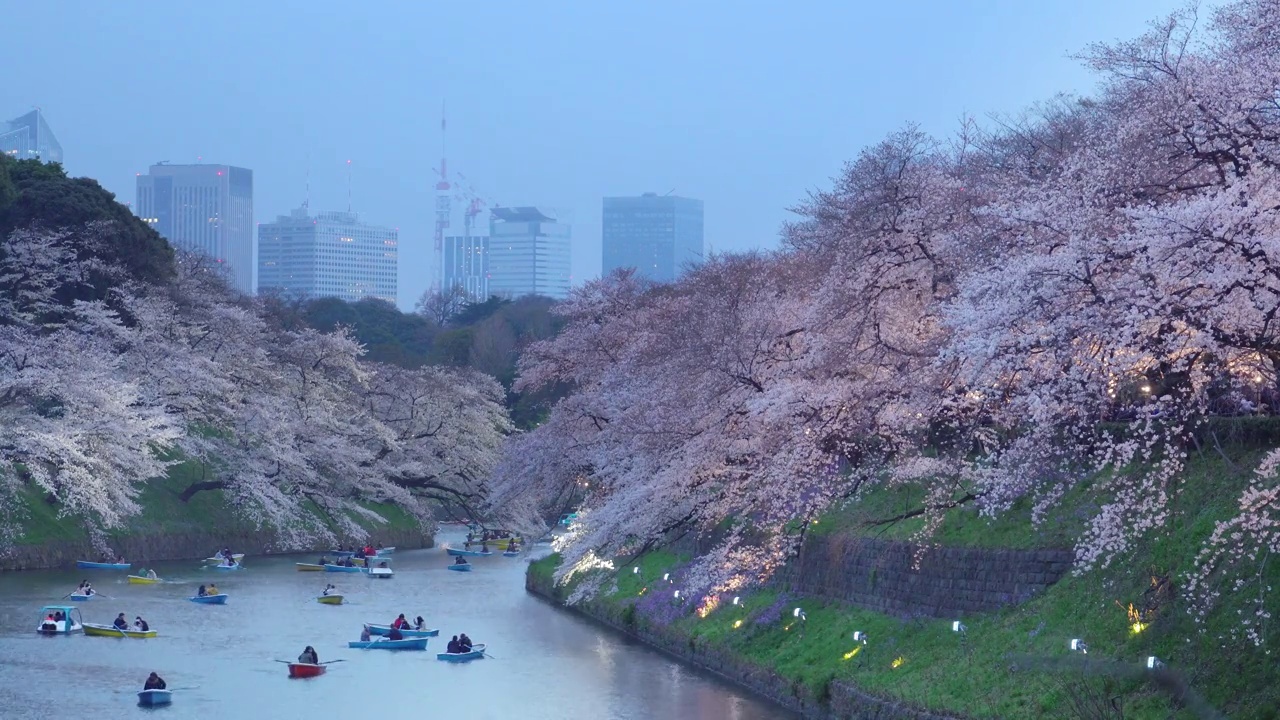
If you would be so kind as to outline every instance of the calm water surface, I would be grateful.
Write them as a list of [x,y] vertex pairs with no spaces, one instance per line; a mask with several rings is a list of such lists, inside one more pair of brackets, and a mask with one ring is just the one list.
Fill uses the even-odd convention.
[[[296,572],[293,562],[315,562],[315,557],[248,558],[244,571],[201,570],[196,563],[161,563],[156,570],[168,583],[156,586],[128,585],[123,572],[70,570],[0,573],[0,718],[125,718],[160,713],[157,718],[370,718],[382,719],[448,717],[475,720],[623,720],[657,718],[755,720],[796,716],[527,594],[523,588],[524,558],[475,558],[472,573],[446,572],[447,556],[439,548],[396,553],[394,580],[371,580],[361,575]],[[118,612],[146,618],[159,637],[145,641],[77,636],[41,637],[34,632],[40,607],[72,591],[85,576],[107,597],[77,604],[87,622],[109,624]],[[427,653],[348,650],[345,642],[358,639],[362,622],[388,623],[402,612],[441,629],[441,638],[431,638]],[[435,660],[449,636],[461,631],[487,646],[495,658],[458,665]],[[288,680],[286,667],[274,660],[292,660],[310,643],[322,660],[346,659],[315,680]],[[136,692],[153,669],[177,690],[173,706],[151,710],[136,707]],[[226,606],[205,606],[186,601],[198,585],[212,580],[230,596]],[[322,606],[313,599],[331,581],[348,599],[344,606]],[[444,532],[437,541],[459,545],[460,535]]]

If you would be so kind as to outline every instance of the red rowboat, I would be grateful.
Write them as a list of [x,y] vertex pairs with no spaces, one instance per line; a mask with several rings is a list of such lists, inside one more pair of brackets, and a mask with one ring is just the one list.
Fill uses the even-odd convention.
[[310,678],[319,676],[326,672],[326,666],[317,664],[303,663],[289,663],[289,677],[294,678]]

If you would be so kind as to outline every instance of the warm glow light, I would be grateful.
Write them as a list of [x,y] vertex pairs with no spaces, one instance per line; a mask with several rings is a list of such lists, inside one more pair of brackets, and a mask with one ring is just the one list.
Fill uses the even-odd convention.
[[719,603],[719,598],[715,596],[707,596],[700,607],[698,608],[697,613],[700,618],[704,618],[718,607]]
[[892,660],[891,667],[895,669],[903,665],[905,661],[904,657],[900,656]]
[[1140,622],[1136,622],[1130,625],[1130,630],[1131,634],[1136,635],[1144,631],[1149,625]]
[[852,650],[846,653],[842,656],[844,660],[848,660],[855,656],[859,653],[863,646],[857,646]]
[[743,620],[739,619],[734,622],[732,627],[735,629],[739,628],[743,624]]

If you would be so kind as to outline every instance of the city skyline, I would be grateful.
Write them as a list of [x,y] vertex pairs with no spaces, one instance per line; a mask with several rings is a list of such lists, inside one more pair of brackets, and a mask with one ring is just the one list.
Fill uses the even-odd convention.
[[314,216],[306,205],[258,227],[258,290],[259,294],[274,293],[297,299],[336,298],[350,302],[371,298],[395,303],[397,296],[398,251],[398,229],[361,221],[357,213],[334,211],[319,211]]
[[[1091,0],[971,6],[937,2],[877,5],[828,3],[788,12],[752,3],[739,9],[730,28],[716,4],[691,6],[665,2],[550,9],[503,1],[476,7],[393,2],[379,7],[374,25],[368,8],[337,3],[259,3],[230,14],[211,6],[159,3],[139,13],[125,6],[69,0],[15,5],[5,16],[15,27],[58,27],[55,53],[40,33],[10,33],[0,55],[6,67],[40,66],[8,76],[2,118],[19,116],[39,104],[64,147],[68,172],[96,179],[123,200],[132,198],[134,174],[156,160],[196,162],[198,157],[255,169],[255,222],[267,222],[303,201],[310,174],[312,207],[347,208],[347,159],[352,161],[352,209],[401,227],[400,306],[408,309],[429,285],[436,167],[441,156],[440,107],[448,102],[448,169],[493,203],[574,208],[574,279],[584,281],[600,271],[601,197],[655,190],[704,199],[707,247],[720,252],[777,247],[779,227],[792,217],[788,211],[867,146],[912,121],[936,136],[949,135],[963,116],[1018,112],[1061,91],[1091,93],[1096,80],[1071,56],[1096,40],[1140,34],[1151,19],[1183,5],[1179,0],[1141,0],[1120,4]],[[138,74],[138,47],[169,61],[147,67],[147,82],[109,82]],[[505,38],[498,52],[477,52],[474,39],[498,32]],[[341,53],[315,53],[316,43],[345,48]],[[653,53],[655,37],[665,38],[671,52]],[[219,43],[190,43],[192,35],[219,37]],[[912,43],[883,28],[908,28]],[[608,29],[633,28],[625,39]],[[759,52],[784,44],[789,53]],[[317,112],[320,98],[335,109]]]

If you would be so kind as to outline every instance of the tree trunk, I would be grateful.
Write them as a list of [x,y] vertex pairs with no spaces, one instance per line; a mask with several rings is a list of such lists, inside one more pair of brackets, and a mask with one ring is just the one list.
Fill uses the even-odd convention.
[[225,489],[227,485],[222,481],[203,481],[190,484],[179,496],[180,501],[187,503],[193,496],[202,491]]

